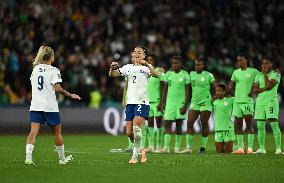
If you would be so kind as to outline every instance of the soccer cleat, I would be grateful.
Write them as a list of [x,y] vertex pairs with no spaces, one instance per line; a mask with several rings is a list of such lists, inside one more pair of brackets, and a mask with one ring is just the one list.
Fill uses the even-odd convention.
[[179,148],[175,147],[174,149],[174,153],[180,153],[180,152]]
[[170,153],[170,148],[166,146],[162,149],[162,153]]
[[255,154],[266,154],[266,150],[264,149],[259,149],[255,152],[253,153]]
[[205,148],[203,147],[201,147],[199,151],[199,153],[205,153]]
[[183,150],[179,152],[181,153],[192,153],[192,148],[190,147],[188,147]]
[[33,161],[31,160],[25,160],[25,164],[28,165],[35,165]]
[[136,159],[131,159],[129,162],[129,164],[137,164],[138,162],[138,160]]
[[275,154],[278,154],[276,155],[281,154],[281,149],[276,149]]
[[146,149],[145,150],[146,152],[150,152],[153,153],[155,151],[153,146],[150,146]]
[[155,153],[161,153],[162,151],[162,149],[160,145],[157,145],[156,148]]
[[140,159],[141,163],[145,163],[147,161],[146,152],[147,151],[143,150],[141,152],[141,161]]
[[253,150],[249,148],[248,150],[247,148],[247,154],[253,154]]
[[59,164],[62,165],[68,164],[69,163],[73,161],[73,157],[74,156],[70,155],[64,158],[66,159],[63,160],[59,160]]
[[239,148],[238,150],[232,152],[231,154],[244,154],[245,153],[243,148]]

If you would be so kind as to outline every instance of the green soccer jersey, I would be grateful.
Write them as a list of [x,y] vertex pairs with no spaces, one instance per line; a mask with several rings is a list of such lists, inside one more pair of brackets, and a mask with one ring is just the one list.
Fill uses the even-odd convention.
[[235,87],[235,96],[234,101],[237,103],[246,103],[250,101],[251,99],[252,98],[248,96],[251,91],[252,86],[256,76],[259,72],[258,70],[249,67],[245,70],[238,69],[234,71],[232,76],[231,80],[235,82],[236,86]]
[[214,126],[214,130],[217,131],[233,130],[234,128],[233,122],[232,122],[231,118],[232,114],[233,104],[234,99],[231,97],[226,97],[222,99],[217,99],[213,102],[214,110],[214,121],[215,125]]
[[149,102],[151,103],[155,102],[159,102],[161,98],[160,94],[161,92],[160,81],[163,81],[165,76],[165,74],[163,73],[161,68],[157,67],[158,68],[154,69],[161,73],[160,75],[161,76],[157,78],[152,76],[151,76],[148,81],[148,90]]
[[[265,105],[273,99],[277,99],[278,95],[277,92],[281,77],[280,73],[279,73],[275,71],[271,71],[268,75],[268,79],[271,80],[276,80],[277,82],[274,87],[270,90],[259,93],[256,99],[256,105]],[[254,82],[259,84],[259,88],[264,88],[265,86],[265,80],[264,75],[261,71],[256,77]]]
[[190,83],[189,78],[189,73],[184,70],[182,70],[178,73],[173,72],[175,71],[169,71],[167,72],[165,77],[165,81],[168,85],[168,90],[166,102],[167,105],[172,105],[176,104],[180,105],[184,103],[186,94],[185,91],[185,85]]
[[198,74],[196,71],[191,71],[190,74],[190,80],[192,91],[191,105],[192,104],[200,104],[205,102],[209,100],[211,100],[211,95],[210,90],[211,82],[212,84],[215,80],[214,76],[210,72],[204,71],[203,72]]

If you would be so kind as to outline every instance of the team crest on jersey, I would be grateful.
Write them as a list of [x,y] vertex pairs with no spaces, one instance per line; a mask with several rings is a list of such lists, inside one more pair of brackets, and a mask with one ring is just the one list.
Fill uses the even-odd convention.
[[182,82],[183,80],[183,78],[179,78],[179,81]]
[[201,81],[205,81],[205,78],[203,77],[202,76]]
[[226,100],[224,103],[224,106],[228,106],[228,102]]
[[247,76],[248,78],[251,77],[251,74],[248,73]]

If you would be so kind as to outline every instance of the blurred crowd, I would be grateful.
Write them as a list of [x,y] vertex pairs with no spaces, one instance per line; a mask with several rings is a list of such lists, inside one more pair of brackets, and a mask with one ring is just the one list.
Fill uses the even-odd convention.
[[[228,81],[235,67],[236,53],[240,51],[246,51],[251,56],[250,65],[258,68],[262,57],[268,55],[272,56],[279,62],[278,67],[283,70],[279,65],[284,64],[284,1],[278,0],[249,1],[245,0],[234,1],[230,0],[182,0],[178,1],[166,0],[145,0],[141,1],[121,0],[72,1],[62,0],[5,0],[0,2],[0,105],[9,104],[29,104],[31,96],[31,90],[29,78],[32,70],[32,61],[40,45],[49,45],[55,50],[55,65],[62,71],[63,86],[68,90],[79,94],[82,98],[80,105],[89,106],[94,108],[121,102],[123,85],[123,79],[113,79],[108,77],[109,64],[114,60],[118,60],[121,65],[129,62],[129,52],[137,45],[144,45],[159,56],[160,66],[168,70],[170,57],[179,54],[184,58],[185,66],[188,70],[192,69],[194,59],[201,56],[207,58],[207,69],[213,73],[219,81]],[[61,105],[73,105],[71,101],[60,96],[59,100]],[[280,95],[284,94],[282,82],[280,88]]]

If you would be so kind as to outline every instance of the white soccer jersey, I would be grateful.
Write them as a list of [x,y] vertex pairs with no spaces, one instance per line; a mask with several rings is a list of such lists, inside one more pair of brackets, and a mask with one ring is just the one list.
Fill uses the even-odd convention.
[[39,64],[34,67],[30,78],[32,87],[32,99],[30,109],[30,111],[35,111],[54,112],[59,112],[54,86],[54,84],[63,82],[62,81],[60,71],[59,69],[50,65],[43,64]]
[[127,104],[144,104],[149,105],[149,101],[147,89],[148,83],[148,79],[150,76],[150,71],[148,67],[144,66],[136,66],[133,64],[126,64],[128,65],[125,65],[121,68],[119,68],[119,72],[120,72],[122,76],[126,76],[128,80],[127,97]]

